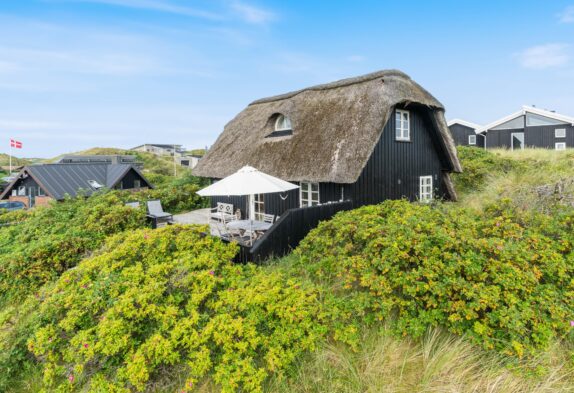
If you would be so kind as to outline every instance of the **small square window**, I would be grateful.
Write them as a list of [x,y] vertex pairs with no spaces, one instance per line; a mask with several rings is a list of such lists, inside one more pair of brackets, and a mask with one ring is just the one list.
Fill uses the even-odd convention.
[[476,145],[476,135],[469,135],[468,141],[469,145]]
[[24,186],[19,186],[18,189],[18,196],[25,196],[26,194],[26,187]]
[[555,138],[565,138],[566,136],[566,129],[564,128],[558,128],[560,129],[555,129]]
[[134,188],[138,189],[141,188],[141,181],[139,179],[135,179],[134,182]]
[[559,143],[555,143],[555,150],[565,150],[566,148],[566,143],[564,142],[557,142]]
[[396,141],[410,141],[410,115],[409,111],[397,109],[395,113]]
[[319,184],[317,183],[301,182],[300,187],[300,207],[320,205]]

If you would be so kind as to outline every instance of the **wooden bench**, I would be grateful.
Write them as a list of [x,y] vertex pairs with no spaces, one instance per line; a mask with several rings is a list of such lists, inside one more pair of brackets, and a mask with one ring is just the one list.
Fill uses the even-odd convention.
[[226,222],[231,220],[235,218],[234,211],[234,206],[231,204],[218,202],[215,208],[211,209],[210,214],[210,219],[222,222]]

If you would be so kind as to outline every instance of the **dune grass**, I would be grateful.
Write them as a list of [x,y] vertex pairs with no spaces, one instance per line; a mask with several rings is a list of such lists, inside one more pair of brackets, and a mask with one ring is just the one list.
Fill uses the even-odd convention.
[[499,355],[487,353],[468,343],[465,339],[433,328],[420,340],[414,341],[408,338],[398,339],[384,329],[380,331],[366,331],[359,351],[354,352],[341,345],[326,343],[316,352],[299,364],[294,374],[287,378],[273,378],[265,390],[272,392],[299,392],[303,393],[336,392],[352,393],[371,392],[405,393],[410,392],[471,392],[508,393],[569,392],[574,391],[573,369],[567,367],[567,352],[557,344],[547,353],[513,370],[513,365]]
[[[493,149],[483,153],[487,156],[485,160],[466,159],[469,153],[469,148],[461,148],[460,153],[464,174],[454,174],[455,182],[457,177],[474,176],[479,173],[482,179],[475,187],[460,188],[459,195],[459,203],[473,208],[480,209],[498,199],[507,197],[519,202],[525,209],[538,208],[539,200],[537,193],[537,187],[546,185],[551,186],[561,181],[572,182],[574,178],[574,150],[558,151],[546,149],[526,149],[519,151],[512,151],[504,149]],[[566,193],[574,194],[574,185],[567,185]]]

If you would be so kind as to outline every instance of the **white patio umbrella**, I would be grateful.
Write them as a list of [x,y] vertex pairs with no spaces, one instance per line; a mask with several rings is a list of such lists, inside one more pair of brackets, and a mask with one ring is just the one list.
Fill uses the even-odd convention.
[[[250,166],[245,166],[233,174],[197,192],[201,196],[249,196],[252,202],[255,194],[261,194],[283,192],[299,188],[299,186],[264,173]],[[253,218],[253,211],[250,211],[249,217]],[[248,204],[252,207],[252,203]]]

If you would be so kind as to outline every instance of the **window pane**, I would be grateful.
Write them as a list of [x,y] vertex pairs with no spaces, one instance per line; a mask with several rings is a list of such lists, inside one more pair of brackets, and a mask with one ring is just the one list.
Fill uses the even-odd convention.
[[311,190],[314,191],[318,192],[319,191],[319,187],[318,183],[312,183],[311,186]]
[[301,187],[300,185],[302,191],[307,191],[308,189],[308,183],[301,183]]

